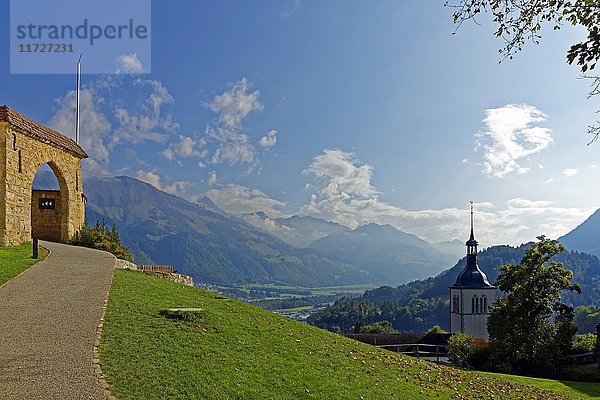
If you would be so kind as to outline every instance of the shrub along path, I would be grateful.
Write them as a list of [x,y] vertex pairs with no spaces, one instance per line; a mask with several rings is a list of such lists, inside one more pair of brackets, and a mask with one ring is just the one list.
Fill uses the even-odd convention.
[[104,393],[98,383],[92,364],[92,351],[105,300],[107,296],[115,264],[115,257],[108,253],[85,248],[45,242],[42,244],[51,250],[51,254],[43,261],[35,265],[0,288],[0,399],[104,399]]

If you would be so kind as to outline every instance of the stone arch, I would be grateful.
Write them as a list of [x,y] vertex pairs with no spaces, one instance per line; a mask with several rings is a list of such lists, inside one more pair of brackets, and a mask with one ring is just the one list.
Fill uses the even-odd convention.
[[[70,196],[73,191],[69,186],[67,179],[65,177],[66,172],[57,163],[51,159],[46,160],[47,157],[36,160],[27,168],[27,171],[33,171],[33,176],[27,176],[27,185],[31,187],[31,195],[29,213],[28,218],[31,222],[31,236],[40,239],[52,241],[67,242],[69,239],[69,222],[70,207],[69,200]],[[59,185],[59,190],[57,194],[54,190],[33,190],[33,184],[37,173],[43,165],[48,165],[52,171],[57,180]],[[55,199],[56,209],[52,210],[39,210],[39,200],[44,198]]]
[[52,228],[60,233],[52,237],[57,241],[67,242],[84,223],[85,205],[85,197],[83,193],[81,166],[81,160],[87,157],[86,153],[73,141],[67,137],[28,118],[5,106],[0,106],[0,204],[5,205],[0,210],[0,245],[18,244],[31,240],[32,228],[32,211],[41,211],[41,204],[32,204],[32,200],[36,195],[32,190],[36,174],[43,164],[48,164],[59,182],[60,191],[54,194],[56,198],[55,206],[61,208],[54,212],[60,216],[60,223]]

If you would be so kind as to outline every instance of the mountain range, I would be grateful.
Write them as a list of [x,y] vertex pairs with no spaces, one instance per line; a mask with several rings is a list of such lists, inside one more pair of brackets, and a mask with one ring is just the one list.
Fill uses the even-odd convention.
[[296,247],[308,247],[315,241],[331,234],[344,232],[352,230],[351,228],[332,222],[310,216],[302,216],[296,215],[285,218],[272,218],[262,211],[256,213],[246,214],[240,217],[247,222],[259,228],[268,232],[289,244]]
[[[232,286],[254,283],[287,284],[305,286],[334,286],[354,284],[399,284],[437,273],[452,264],[452,257],[440,252],[416,236],[404,233],[388,225],[366,225],[353,230],[339,224],[308,216],[297,216],[273,219],[261,212],[240,217],[229,214],[219,208],[207,197],[202,198],[195,204],[159,190],[151,185],[130,177],[90,178],[84,183],[87,200],[86,217],[88,223],[103,221],[116,227],[120,234],[122,242],[134,255],[137,262],[148,264],[171,264],[180,272],[193,276],[198,282]],[[278,227],[284,227],[287,234],[279,237],[269,230],[259,228],[258,220],[275,221]],[[344,250],[344,242],[350,246]]]
[[406,282],[417,279],[422,279],[437,274],[456,261],[454,257],[441,253],[425,241],[412,234],[405,233],[389,225],[367,224],[352,230],[331,234],[313,242],[310,247],[343,261],[354,264],[374,275],[379,281],[398,282]]
[[[399,285],[438,274],[454,262],[460,248],[464,252],[464,244],[459,240],[430,244],[415,236],[398,230],[390,225],[367,224],[354,229],[332,222],[309,216],[294,216],[283,218],[271,218],[264,212],[235,216],[220,209],[206,196],[199,199],[195,204],[159,190],[151,185],[129,177],[91,178],[85,181],[85,191],[88,201],[86,216],[89,223],[102,220],[117,227],[123,242],[141,263],[173,264],[178,271],[191,275],[199,282],[230,286],[251,283],[271,283],[307,286],[327,286],[357,284]],[[600,210],[560,240],[568,249],[600,255]],[[41,171],[36,177],[34,188],[56,188],[57,182],[52,171]],[[446,274],[456,272],[458,265],[434,278],[439,280]],[[490,271],[491,282],[495,279],[495,271]]]
[[88,199],[86,218],[88,222],[103,221],[110,225],[115,225],[120,234],[123,244],[129,248],[139,263],[171,264],[180,272],[193,276],[196,281],[224,285],[239,285],[249,283],[281,283],[311,286],[341,285],[372,282],[374,277],[357,267],[328,257],[313,249],[297,249],[237,218],[229,217],[159,190],[148,184],[129,177],[95,178],[86,180],[86,195]]

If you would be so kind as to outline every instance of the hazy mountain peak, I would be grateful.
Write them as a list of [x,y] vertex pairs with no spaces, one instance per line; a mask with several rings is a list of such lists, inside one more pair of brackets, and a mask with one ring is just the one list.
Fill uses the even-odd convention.
[[560,242],[569,250],[575,250],[600,256],[600,209],[598,209],[587,219],[573,230],[559,239]]
[[208,196],[204,195],[196,199],[195,204],[196,204],[208,210],[221,214],[227,214],[224,210],[220,209]]
[[388,224],[382,225],[370,223],[358,227],[354,230],[331,234],[312,243],[312,247],[345,261],[354,263],[377,276],[381,282],[394,285],[412,280],[435,275],[450,265],[454,260],[431,246],[425,241],[412,234],[403,232]]

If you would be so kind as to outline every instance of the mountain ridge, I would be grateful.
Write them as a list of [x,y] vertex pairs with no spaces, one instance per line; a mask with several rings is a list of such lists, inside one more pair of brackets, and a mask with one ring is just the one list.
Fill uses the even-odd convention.
[[228,217],[159,190],[153,186],[130,177],[121,176],[113,178],[91,178],[86,181],[86,195],[88,199],[85,216],[90,223],[102,220],[117,227],[124,245],[130,248],[138,262],[172,264],[178,270],[194,277],[196,281],[224,285],[239,285],[249,283],[282,283],[309,286],[323,286],[370,283],[375,279],[371,275],[351,264],[332,259],[313,249],[297,249],[241,220]]
[[559,238],[559,240],[566,248],[600,256],[600,209],[597,209],[592,215],[574,229],[565,235]]
[[413,234],[403,232],[388,224],[382,225],[371,223],[360,226],[353,230],[329,235],[314,242],[310,246],[340,260],[353,263],[370,272],[380,280],[389,284],[398,284],[435,275],[452,263],[452,257],[444,254],[433,248],[430,244]]

